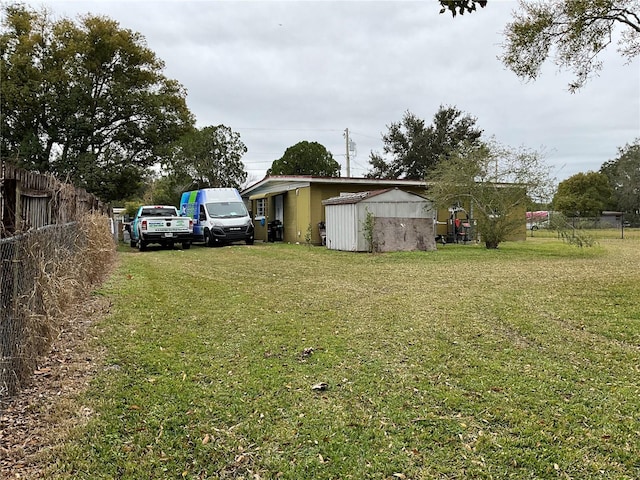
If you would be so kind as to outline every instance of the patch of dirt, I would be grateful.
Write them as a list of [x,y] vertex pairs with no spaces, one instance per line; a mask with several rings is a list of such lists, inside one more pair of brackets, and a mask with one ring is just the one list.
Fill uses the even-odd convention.
[[31,384],[11,398],[0,399],[0,479],[30,479],[45,478],[45,469],[51,458],[50,452],[64,443],[66,436],[71,430],[91,418],[94,412],[78,403],[78,395],[86,389],[90,381],[101,367],[104,354],[90,335],[91,325],[109,313],[110,303],[108,299],[100,296],[92,296],[83,301],[72,314],[67,315],[48,355],[40,359]]

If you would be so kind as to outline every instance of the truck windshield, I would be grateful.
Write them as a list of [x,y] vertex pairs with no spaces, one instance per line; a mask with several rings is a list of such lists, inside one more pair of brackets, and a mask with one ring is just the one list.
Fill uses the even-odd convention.
[[212,218],[234,218],[248,216],[247,211],[243,202],[220,202],[218,203],[207,203],[206,207],[209,214]]
[[168,217],[177,216],[177,211],[173,208],[152,208],[146,209],[146,208],[141,211],[141,216],[157,216]]

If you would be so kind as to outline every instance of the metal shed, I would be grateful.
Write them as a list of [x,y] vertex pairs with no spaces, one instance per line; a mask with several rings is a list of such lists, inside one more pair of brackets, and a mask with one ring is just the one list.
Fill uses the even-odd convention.
[[[322,201],[325,208],[326,245],[330,249],[348,251],[370,251],[370,247],[377,252],[425,250],[436,250],[435,239],[435,229],[436,211],[430,201],[419,195],[394,188],[389,189],[352,193],[343,193],[339,196]],[[371,236],[372,244],[367,240],[366,223],[369,214],[373,221]]]

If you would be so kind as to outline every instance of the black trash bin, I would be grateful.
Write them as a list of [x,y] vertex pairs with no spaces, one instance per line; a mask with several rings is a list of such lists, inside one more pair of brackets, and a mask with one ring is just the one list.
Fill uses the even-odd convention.
[[282,222],[278,220],[273,221],[268,223],[268,241],[271,242],[282,241],[283,237],[283,229]]

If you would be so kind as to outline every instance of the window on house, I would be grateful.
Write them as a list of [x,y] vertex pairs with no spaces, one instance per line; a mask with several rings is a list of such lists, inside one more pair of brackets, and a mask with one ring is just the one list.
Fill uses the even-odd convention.
[[255,216],[257,217],[261,217],[266,216],[266,200],[267,199],[263,198],[261,199],[257,199],[256,202],[256,212]]

